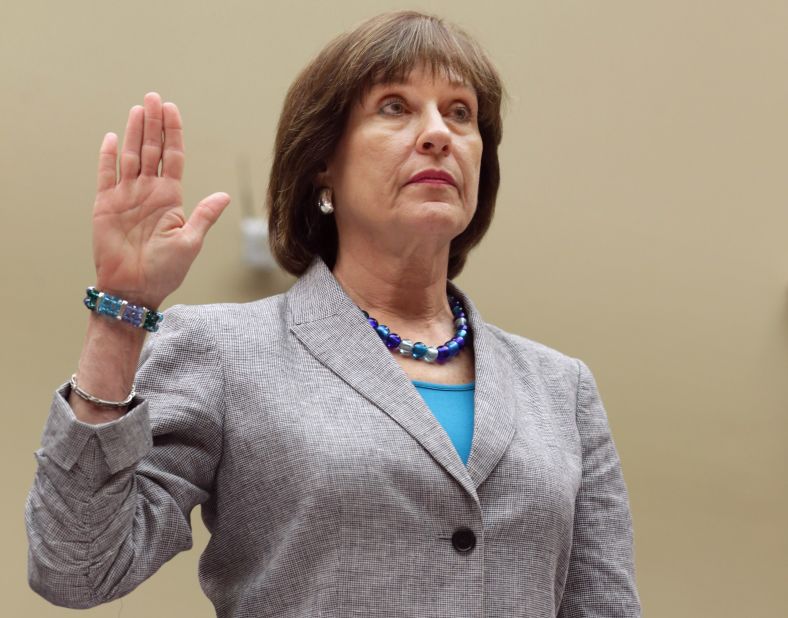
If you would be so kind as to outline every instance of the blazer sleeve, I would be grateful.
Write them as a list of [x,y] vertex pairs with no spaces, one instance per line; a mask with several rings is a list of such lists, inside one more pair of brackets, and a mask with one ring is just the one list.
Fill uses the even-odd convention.
[[148,338],[135,379],[140,397],[122,419],[96,426],[78,421],[67,402],[69,387],[67,383],[55,392],[37,458],[38,467],[26,507],[26,522],[29,544],[28,575],[30,587],[52,603],[71,608],[92,607],[127,594],[175,554],[192,546],[190,510],[210,497],[216,468],[221,454],[224,401],[222,367],[209,329],[192,308],[174,307],[170,309],[160,331]]
[[577,423],[582,449],[582,480],[576,499],[571,556],[564,593],[557,618],[632,618],[641,616],[640,603],[636,587],[634,565],[633,532],[627,492],[618,455],[610,431],[606,414],[593,377],[587,366],[578,360],[578,392],[576,408]]

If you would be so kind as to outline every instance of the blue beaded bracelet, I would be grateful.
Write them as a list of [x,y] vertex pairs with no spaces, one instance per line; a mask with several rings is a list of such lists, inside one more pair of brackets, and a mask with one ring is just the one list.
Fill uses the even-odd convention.
[[98,290],[92,286],[86,289],[87,296],[82,300],[88,309],[102,315],[120,320],[134,327],[142,328],[150,332],[157,332],[160,324],[164,318],[163,314],[145,307],[131,304],[127,301]]

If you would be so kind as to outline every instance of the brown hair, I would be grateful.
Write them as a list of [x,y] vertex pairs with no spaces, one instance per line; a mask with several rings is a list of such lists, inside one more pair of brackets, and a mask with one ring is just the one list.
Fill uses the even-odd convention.
[[364,22],[355,29],[334,39],[301,71],[287,93],[278,125],[268,191],[269,237],[272,253],[282,268],[295,275],[302,275],[317,254],[332,268],[336,258],[338,237],[334,218],[319,213],[315,178],[332,154],[343,133],[351,107],[375,84],[404,81],[413,68],[420,66],[454,79],[458,77],[474,88],[478,99],[478,124],[483,143],[477,209],[468,227],[451,242],[448,271],[449,278],[454,278],[461,272],[469,252],[483,237],[491,223],[499,182],[498,146],[502,136],[501,108],[503,88],[499,75],[481,47],[462,30],[436,17],[412,11],[401,11],[379,15]]

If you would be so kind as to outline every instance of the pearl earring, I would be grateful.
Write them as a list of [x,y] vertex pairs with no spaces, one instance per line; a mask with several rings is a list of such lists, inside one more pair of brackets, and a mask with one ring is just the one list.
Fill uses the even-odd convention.
[[321,212],[325,215],[331,214],[334,210],[332,201],[332,192],[331,188],[327,187],[320,188],[318,204]]

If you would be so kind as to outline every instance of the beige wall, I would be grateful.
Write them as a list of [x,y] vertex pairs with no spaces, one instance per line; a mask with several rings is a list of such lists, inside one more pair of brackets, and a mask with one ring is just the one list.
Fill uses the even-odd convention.
[[[459,0],[411,3],[454,19],[480,38],[500,66],[511,95],[502,150],[503,179],[495,225],[459,280],[490,321],[588,361],[597,376],[624,465],[634,513],[639,583],[646,615],[676,618],[788,615],[782,590],[788,580],[786,466],[788,391],[788,119],[788,3],[781,1],[600,1],[482,2]],[[226,190],[237,199],[216,227],[184,286],[169,301],[191,303],[249,299],[283,290],[291,279],[254,275],[239,262],[239,155],[252,159],[255,199],[261,203],[275,124],[285,90],[298,69],[330,37],[375,12],[405,6],[394,2],[191,2],[19,1],[0,4],[2,239],[2,394],[6,402],[0,454],[5,472],[0,573],[5,616],[70,616],[40,599],[26,587],[23,503],[35,469],[33,457],[53,389],[74,370],[87,316],[80,303],[84,286],[93,283],[89,225],[97,150],[104,131],[122,131],[127,109],[154,88],[178,103],[185,118],[188,160],[185,192],[188,205],[214,190]],[[179,556],[125,600],[88,612],[87,616],[209,616],[213,613],[197,582],[197,559],[207,537],[195,511],[195,550]]]

